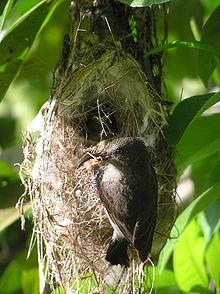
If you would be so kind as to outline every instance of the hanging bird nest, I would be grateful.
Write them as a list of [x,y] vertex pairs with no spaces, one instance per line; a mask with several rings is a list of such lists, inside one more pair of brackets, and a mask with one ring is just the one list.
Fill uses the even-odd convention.
[[117,287],[120,293],[134,293],[142,285],[141,266],[136,257],[136,253],[131,248],[129,253],[133,263],[130,268],[124,270],[119,266],[112,267],[105,259],[106,249],[111,239],[112,229],[103,206],[100,200],[94,181],[92,170],[84,167],[77,169],[77,164],[85,153],[95,149],[103,139],[110,140],[121,137],[140,137],[145,142],[158,178],[159,186],[159,194],[157,220],[152,249],[152,259],[157,255],[169,236],[175,215],[175,201],[174,197],[175,175],[171,153],[163,138],[162,128],[166,123],[166,112],[148,87],[148,80],[135,60],[124,52],[111,50],[104,53],[99,59],[76,71],[71,75],[64,75],[54,90],[51,98],[42,108],[27,130],[24,137],[24,161],[21,167],[21,176],[32,204],[34,225],[34,235],[37,242],[41,289],[42,294],[46,283],[50,284],[53,289],[57,283],[63,287],[66,293],[104,293],[108,287]]
[[[127,23],[130,16],[127,7],[112,1],[95,1],[73,0],[71,6],[72,24],[67,38],[65,38],[63,55],[54,78],[54,85],[50,99],[46,102],[28,128],[24,136],[24,161],[21,167],[21,177],[32,204],[34,227],[33,241],[37,242],[40,282],[40,293],[44,293],[45,286],[49,284],[52,289],[62,287],[65,293],[146,293],[146,287],[152,287],[144,282],[146,276],[133,248],[128,248],[131,267],[111,266],[105,259],[106,251],[112,236],[113,231],[98,193],[94,178],[94,173],[91,165],[85,164],[78,168],[78,164],[85,154],[92,153],[102,147],[104,143],[122,137],[138,137],[143,140],[149,152],[152,164],[156,172],[159,188],[157,211],[157,219],[150,258],[154,261],[169,236],[175,217],[175,170],[172,157],[172,152],[165,142],[162,130],[167,121],[167,112],[152,82],[152,78],[160,77],[161,71],[155,59],[147,72],[148,79],[135,59],[120,48],[131,44],[131,40],[123,37],[130,34]],[[148,21],[147,30],[145,21],[140,10],[136,10],[136,18],[145,35],[139,36],[144,40],[143,51],[148,40],[151,47],[151,38],[155,28],[154,24],[155,18],[152,9],[144,14]],[[114,18],[114,31],[120,31],[118,37],[121,41],[116,43],[108,23],[107,30],[103,24],[107,12]],[[136,43],[130,52],[134,56],[138,56]],[[120,8],[124,22],[118,18]]]

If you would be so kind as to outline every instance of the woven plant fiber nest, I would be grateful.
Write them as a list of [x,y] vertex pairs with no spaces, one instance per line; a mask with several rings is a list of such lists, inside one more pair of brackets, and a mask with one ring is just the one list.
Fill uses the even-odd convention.
[[53,289],[58,284],[63,286],[65,293],[107,293],[111,287],[117,288],[116,293],[136,293],[143,283],[142,268],[137,258],[135,250],[129,248],[129,254],[132,261],[130,267],[126,270],[118,266],[112,267],[105,259],[106,249],[111,239],[112,230],[103,205],[100,200],[94,180],[93,171],[83,167],[77,169],[77,164],[84,154],[98,148],[101,141],[130,136],[139,137],[145,142],[151,157],[152,163],[156,171],[159,184],[159,194],[157,220],[152,249],[152,259],[156,256],[168,238],[175,216],[175,201],[174,197],[175,175],[171,152],[164,142],[162,128],[166,123],[166,113],[158,99],[150,89],[147,79],[137,63],[132,57],[122,52],[111,50],[104,53],[99,59],[76,71],[69,75],[64,75],[54,89],[52,96],[44,105],[26,131],[24,141],[24,161],[21,167],[21,176],[32,204],[34,225],[34,238],[37,242],[40,277],[40,290],[42,294],[46,284],[50,284]]

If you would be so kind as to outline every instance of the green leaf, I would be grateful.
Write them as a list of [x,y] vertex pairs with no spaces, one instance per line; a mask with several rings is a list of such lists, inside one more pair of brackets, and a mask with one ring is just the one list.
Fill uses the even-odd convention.
[[[38,4],[33,0],[29,3],[30,2],[25,0],[21,0],[17,3],[21,4],[16,6],[17,10],[9,15],[12,15],[8,19],[8,28],[6,22],[5,27],[5,32],[4,29],[1,36],[0,51],[0,82],[1,86],[0,93],[0,101],[2,100],[8,88],[15,77],[19,71],[31,47],[37,36],[42,29],[47,23],[53,13],[59,6],[59,5],[66,0],[44,1],[38,2]],[[28,11],[29,5],[33,5],[37,4]],[[10,23],[16,18],[17,17],[14,24]]]
[[164,269],[160,274],[157,267],[156,267],[149,266],[145,268],[144,273],[145,277],[144,282],[144,286],[143,293],[148,293],[149,291],[152,287],[155,289],[155,293],[162,293],[161,291],[165,289],[167,290],[172,288],[175,289],[178,287],[175,279],[174,272],[168,269]]
[[145,285],[147,290],[147,288],[151,288],[154,280],[154,285],[153,285],[155,289],[164,288],[166,287],[177,286],[176,280],[175,279],[174,272],[170,270],[165,268],[162,272],[163,273],[159,273],[158,268],[156,267],[149,266],[145,269],[144,273],[146,278],[145,281]]
[[157,289],[160,288],[175,286],[177,285],[176,280],[174,274],[174,272],[170,270],[166,269],[164,269],[161,274],[159,274],[155,282],[155,286]]
[[197,49],[211,53],[217,57],[218,58],[220,58],[219,47],[213,46],[208,44],[204,42],[198,41],[193,41],[179,40],[175,40],[173,41],[153,48],[148,51],[145,52],[145,57],[149,57],[148,56],[153,54],[162,52],[165,50],[173,49],[178,48],[188,48]]
[[158,268],[160,272],[161,273],[165,266],[172,252],[179,235],[183,232],[188,223],[200,212],[206,208],[217,199],[220,197],[220,182],[219,182],[214,185],[208,189],[194,200],[178,217],[171,231],[170,237],[171,235],[173,239],[169,239],[164,247],[161,252],[159,258],[158,264]]
[[[219,33],[220,21],[220,4],[211,15],[206,22],[202,30],[202,39],[201,37],[202,42],[206,43],[206,44],[220,48],[220,37]],[[199,52],[198,65],[198,73],[201,78],[206,86],[208,86],[208,82],[211,75],[213,71],[217,64],[217,61],[214,54],[209,52]],[[219,51],[218,55],[219,57],[220,53],[219,49],[217,50]]]
[[220,289],[220,232],[218,231],[217,231],[214,236],[206,251],[206,253],[205,257],[209,273],[214,282],[217,289],[217,293],[219,293]]
[[13,260],[15,261],[12,261],[3,273],[0,279],[0,294],[5,294],[20,293],[19,291],[21,284],[21,277],[23,266],[23,264],[17,260]]
[[170,287],[166,287],[157,289],[156,293],[159,294],[183,294],[185,293],[178,288],[176,287],[168,286]]
[[207,189],[212,186],[217,182],[220,181],[220,152],[218,152],[200,161],[196,162],[192,165],[191,172],[191,178],[194,183],[195,191],[195,195],[199,195]]
[[[191,88],[191,81],[193,83],[198,76],[196,71],[195,62],[198,54],[197,50],[185,48],[180,48],[178,43],[178,50],[169,50],[166,55],[166,60],[164,68],[164,77],[168,83],[169,97],[172,97],[172,101],[179,101],[181,92],[183,87],[183,82],[185,82],[187,78],[187,84],[186,88]],[[190,42],[194,41],[194,37],[190,25],[190,20],[195,19],[199,32],[202,25],[202,8],[201,1],[197,0],[189,1],[180,1],[173,1],[169,7],[169,19],[168,40],[168,44],[173,41],[177,39],[177,42]],[[197,92],[197,94],[201,94],[204,92]],[[192,43],[193,47],[191,48],[196,48]],[[192,90],[195,90],[194,85]],[[191,97],[191,94],[187,95]],[[184,95],[186,98],[187,94]],[[201,85],[203,83],[200,81]],[[185,90],[188,92],[188,89]]]
[[154,4],[160,4],[171,1],[173,0],[119,0],[119,1],[132,7],[141,7],[150,6]]
[[1,160],[0,161],[0,179],[1,177],[5,177],[16,178],[17,177],[17,173],[5,162]]
[[13,30],[19,25],[35,11],[40,6],[44,4],[48,0],[40,0],[42,1],[36,0],[31,0],[27,1],[23,0],[18,0],[10,10],[4,18],[4,21],[2,26],[1,39],[2,40]]
[[175,277],[178,284],[181,290],[188,292],[194,288],[199,286],[207,288],[208,284],[208,278],[205,269],[204,258],[205,246],[205,242],[199,226],[194,219],[187,227],[178,240],[174,248],[173,263]]
[[216,154],[215,157],[212,158],[212,166],[210,166],[210,172],[208,177],[207,178],[207,186],[211,186],[212,185],[218,181],[220,180],[220,152]]
[[168,143],[172,146],[176,145],[190,126],[193,121],[198,117],[206,110],[213,105],[220,101],[220,93],[218,92],[204,95],[194,96],[184,100],[182,102],[178,103],[173,113],[170,118],[168,123],[169,125],[166,131],[166,136]]
[[[9,294],[26,293],[22,291],[21,292],[22,283],[23,271],[26,271],[33,268],[36,269],[37,265],[37,252],[36,247],[32,252],[32,253],[29,259],[27,259],[27,249],[25,249],[19,250],[18,255],[14,256],[13,257],[13,261],[9,263],[5,269],[4,270],[0,277],[0,294]],[[18,247],[19,244],[13,244]],[[30,291],[29,294],[34,293],[34,292]]]
[[212,234],[218,230],[219,230],[220,226],[219,210],[220,204],[220,198],[219,198],[214,202],[205,210],[204,214],[208,224],[209,224],[210,230],[210,234],[212,238]]
[[28,269],[23,271],[22,273],[21,284],[23,292],[23,294],[38,294],[39,292],[39,273],[38,268],[31,268],[33,269]]
[[[81,293],[95,293],[97,290],[97,285],[94,274],[88,271],[84,273],[83,278],[79,279],[81,280],[76,279],[73,283],[71,287],[71,288],[73,291],[74,292],[78,292],[79,288]],[[111,291],[107,293],[112,293],[112,287],[110,287]],[[114,289],[115,291],[115,288]]]
[[208,10],[208,14],[211,14],[213,10],[215,10],[220,3],[220,0],[211,0],[213,1],[207,0],[202,0],[203,4],[206,8]]
[[1,32],[5,22],[12,8],[14,1],[15,0],[8,0],[7,4],[6,4],[4,9],[3,12],[3,13],[0,19],[0,34],[1,36]]
[[[20,218],[20,214],[18,210],[16,208],[12,207],[10,208],[0,209],[0,232],[7,228],[9,226],[13,223]],[[30,203],[24,205],[24,212],[25,214],[30,212],[31,211],[31,207]]]
[[218,198],[218,199],[209,205],[209,207],[198,216],[198,221],[203,231],[206,241],[206,243],[209,243],[214,234],[219,230],[220,226],[219,210],[220,204],[220,198]]
[[57,288],[50,293],[51,294],[65,294],[64,289],[61,287],[59,287]]
[[220,134],[219,130],[220,122],[220,114],[215,114],[210,116],[200,117],[194,120],[186,130],[176,147],[178,156],[176,161],[178,169],[181,171],[187,166],[194,163],[194,162],[202,160],[206,158],[220,150]]

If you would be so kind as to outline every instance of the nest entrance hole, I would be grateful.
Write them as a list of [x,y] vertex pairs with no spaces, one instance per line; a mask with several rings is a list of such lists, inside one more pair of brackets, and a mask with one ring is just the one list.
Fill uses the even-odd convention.
[[85,105],[81,115],[77,116],[73,121],[77,128],[80,137],[89,141],[99,142],[99,141],[119,136],[122,132],[122,123],[121,118],[117,109],[113,106],[106,102],[101,102],[99,99],[95,102]]

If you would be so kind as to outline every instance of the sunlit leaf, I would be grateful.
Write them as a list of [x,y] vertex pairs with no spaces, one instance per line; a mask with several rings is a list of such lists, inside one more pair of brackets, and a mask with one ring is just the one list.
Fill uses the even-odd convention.
[[196,49],[208,52],[214,54],[212,55],[216,55],[217,58],[220,58],[219,48],[208,44],[204,42],[198,41],[191,41],[177,40],[172,41],[172,42],[155,47],[145,52],[145,55],[146,57],[153,54],[163,52],[161,51],[168,50],[178,48],[189,48]]
[[23,4],[19,6],[19,10],[11,16],[13,18],[18,17],[17,22],[15,20],[16,26],[9,21],[11,18],[8,18],[9,28],[6,21],[5,28],[2,32],[0,47],[0,82],[1,86],[0,93],[0,100],[3,98],[8,88],[18,72],[28,53],[36,37],[42,29],[47,23],[55,10],[64,2],[68,4],[70,2],[65,0],[45,1],[40,1],[31,0],[30,5],[36,5],[32,7],[32,9],[28,10],[29,6],[29,1],[21,0],[18,2]]
[[[27,249],[21,250],[19,250],[18,255],[14,256],[12,261],[6,266],[2,273],[0,277],[0,294],[9,294],[26,293],[22,291],[21,292],[22,285],[22,281],[23,271],[30,271],[27,269],[36,269],[37,263],[37,255],[36,250],[33,250],[31,255],[29,259],[26,259],[27,255]],[[21,244],[14,244],[14,246],[20,247]],[[36,293],[31,291],[29,294]]]
[[149,289],[151,287],[154,280],[154,288],[156,289],[168,287],[177,286],[176,280],[173,271],[165,268],[160,274],[157,267],[153,268],[150,266],[148,267],[147,267],[145,271],[146,279],[146,283]]
[[193,121],[198,117],[206,110],[213,105],[220,101],[220,93],[207,94],[206,95],[194,96],[184,100],[182,102],[178,103],[173,113],[170,118],[166,136],[168,143],[172,146],[176,145],[190,126]]
[[[191,88],[191,82],[198,83],[197,79],[198,75],[196,71],[195,61],[198,54],[197,49],[190,49],[188,48],[189,43],[195,48],[195,45],[191,43],[194,42],[194,39],[190,25],[189,25],[191,20],[194,19],[196,22],[198,30],[200,31],[202,24],[202,17],[203,13],[201,1],[196,0],[194,1],[174,1],[169,4],[168,29],[168,45],[171,41],[172,46],[173,41],[177,41],[179,43],[174,45],[183,46],[187,45],[187,48],[181,48],[168,50],[166,54],[165,64],[164,69],[164,77],[166,81],[166,86],[168,87],[169,95],[172,99],[172,101],[179,100],[182,95],[182,90],[184,90],[183,94],[184,93],[188,92],[188,88]],[[187,85],[183,87],[183,81],[187,81]],[[194,95],[190,94],[184,94],[184,97]],[[204,93],[204,92],[194,92],[195,94]],[[180,41],[185,43],[180,44]],[[161,44],[159,41],[159,47]],[[201,84],[203,83],[199,81]]]
[[1,36],[1,32],[7,18],[12,8],[14,1],[15,0],[8,0],[8,1],[5,6],[3,12],[2,16],[1,14],[0,23],[0,34]]
[[161,4],[167,2],[172,1],[174,0],[119,0],[119,1],[132,7],[141,7],[150,6],[154,4]]
[[181,235],[176,244],[174,248],[173,264],[175,276],[178,284],[181,290],[188,292],[194,288],[199,286],[207,288],[208,284],[208,278],[205,270],[204,257],[205,247],[205,243],[203,235],[201,234],[201,230],[199,226],[196,221],[192,221]]
[[27,1],[23,0],[17,0],[13,6],[4,18],[4,21],[1,28],[2,32],[1,39],[2,40],[13,30],[34,12],[40,6],[46,2],[48,0],[40,0],[42,1],[36,0],[31,0]]
[[184,294],[183,290],[182,292],[178,287],[174,287],[170,286],[169,287],[165,287],[157,289],[156,293],[159,294]]
[[176,280],[174,274],[174,272],[170,270],[166,269],[164,269],[161,274],[158,274],[158,277],[156,281],[155,282],[155,288],[161,288],[168,287],[177,286]]
[[65,293],[62,287],[59,287],[57,288],[50,293],[51,294],[65,294]]
[[180,214],[175,223],[175,224],[172,229],[171,232],[172,239],[168,240],[166,244],[162,250],[159,257],[158,267],[160,272],[163,270],[173,250],[175,244],[178,239],[178,235],[180,235],[183,231],[192,218],[194,217],[200,212],[206,208],[217,199],[220,197],[220,181],[213,186],[208,189],[197,198]]
[[209,273],[215,284],[217,289],[217,293],[219,293],[220,289],[220,232],[218,231],[217,231],[207,249],[206,254],[206,259],[208,270]]
[[4,294],[19,293],[20,288],[21,284],[21,277],[22,273],[23,265],[22,263],[16,260],[13,260],[5,270],[0,278],[0,294]]
[[[2,40],[0,44],[0,54],[1,58],[0,63],[0,81],[1,85],[0,96],[0,101],[4,96],[4,95],[19,69],[35,39],[36,36],[45,18],[49,11],[50,5],[46,4],[41,6],[32,13],[30,17],[26,19],[13,31]],[[32,25],[34,22],[34,26]]]
[[31,268],[33,269],[29,269],[25,270],[22,272],[21,285],[23,293],[24,294],[38,294],[39,292],[39,273],[38,268]]
[[178,156],[177,157],[177,167],[179,171],[183,170],[187,166],[197,161],[202,160],[206,158],[220,150],[220,134],[219,130],[220,122],[220,114],[211,115],[206,117],[200,117],[194,120],[186,130],[183,135],[176,147]]
[[[20,218],[20,214],[18,210],[16,208],[12,207],[10,208],[0,209],[0,232],[7,228],[9,226],[13,223]],[[29,213],[31,211],[31,207],[30,203],[24,205],[24,211],[25,213]]]

